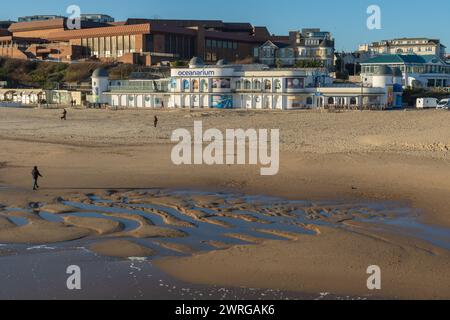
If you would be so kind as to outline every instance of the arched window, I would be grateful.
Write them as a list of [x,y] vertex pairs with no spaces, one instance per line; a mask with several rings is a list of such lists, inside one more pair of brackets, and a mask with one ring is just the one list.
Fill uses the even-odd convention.
[[254,83],[254,89],[257,90],[261,90],[261,81],[259,80],[255,80]]
[[264,88],[267,92],[268,91],[272,90],[272,82],[269,80],[265,80],[264,83]]
[[199,81],[197,80],[193,80],[192,82],[192,86],[193,90],[198,91],[199,89]]
[[202,79],[201,82],[201,90],[204,92],[208,90],[208,85],[206,80],[204,79]]
[[242,86],[242,84],[240,80],[239,80],[237,81],[236,82],[236,90],[240,90]]
[[245,80],[244,89],[249,90],[251,90],[251,82],[249,80]]
[[183,80],[183,90],[189,90],[190,88],[190,84],[189,80]]
[[275,82],[275,88],[276,90],[280,90],[281,88],[281,81],[278,79],[276,79]]
[[308,97],[306,101],[307,105],[312,105],[313,104],[313,100],[312,97]]
[[331,105],[332,105],[336,102],[334,102],[334,98],[332,97],[331,96],[328,100],[328,104]]
[[357,103],[357,99],[354,97],[353,96],[350,100],[350,105],[356,105]]

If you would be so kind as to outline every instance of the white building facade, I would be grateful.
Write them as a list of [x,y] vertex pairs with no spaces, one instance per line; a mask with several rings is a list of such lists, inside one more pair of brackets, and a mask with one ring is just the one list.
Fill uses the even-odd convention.
[[444,59],[446,55],[446,47],[441,43],[439,39],[419,38],[401,38],[399,39],[385,40],[362,45],[359,48],[360,51],[368,51],[375,54],[405,54],[428,55],[435,55],[443,59]]
[[376,82],[381,86],[352,84],[333,84],[333,80],[324,69],[271,69],[264,65],[229,65],[220,60],[217,65],[204,65],[201,59],[193,58],[189,68],[172,68],[170,79],[150,80],[118,80],[105,82],[104,72],[93,73],[101,78],[93,77],[93,95],[99,100],[114,107],[133,108],[138,107],[154,108],[211,109],[276,110],[289,110],[328,107],[341,107],[356,108],[364,106],[373,106],[386,107],[393,106],[391,97],[393,83],[392,74],[387,76],[389,80]]
[[279,70],[263,69],[259,66],[249,66],[244,69],[240,66],[206,67],[195,67],[188,69],[173,69],[171,73],[172,77],[169,90],[171,95],[169,107],[182,108],[264,109],[277,110],[314,107],[313,101],[309,99],[308,89],[314,90],[315,85],[318,78],[327,79],[324,73],[314,70]]

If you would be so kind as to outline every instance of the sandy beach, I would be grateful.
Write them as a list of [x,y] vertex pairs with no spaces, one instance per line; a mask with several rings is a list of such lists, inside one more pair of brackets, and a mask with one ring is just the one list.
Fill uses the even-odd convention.
[[[333,113],[310,111],[301,112],[181,111],[124,110],[120,111],[92,110],[69,110],[68,121],[59,121],[60,110],[0,109],[0,243],[41,244],[63,242],[86,238],[99,240],[89,248],[108,257],[153,256],[154,250],[142,246],[138,240],[153,238],[161,246],[184,256],[158,258],[153,262],[172,277],[196,284],[275,289],[308,293],[330,292],[334,294],[386,298],[449,299],[450,250],[438,242],[450,243],[450,215],[450,111],[353,112]],[[271,177],[261,177],[258,166],[174,166],[170,158],[172,131],[179,128],[192,130],[194,121],[202,120],[204,128],[280,129],[280,173]],[[182,245],[171,243],[170,238],[188,238],[191,229],[200,224],[227,229],[226,222],[257,223],[259,230],[273,215],[255,204],[249,207],[227,201],[230,211],[216,210],[224,199],[189,197],[198,206],[214,212],[206,215],[184,203],[182,197],[171,194],[139,194],[139,190],[167,189],[192,190],[275,197],[309,202],[305,208],[292,208],[292,204],[281,205],[273,211],[288,220],[294,209],[304,211],[315,222],[315,210],[319,210],[317,220],[335,227],[307,223],[299,227],[307,233],[275,232],[276,239],[257,237],[252,232],[244,233],[229,228],[228,233],[248,240],[246,245],[234,244],[223,239],[201,239],[217,249],[198,253],[189,242]],[[360,202],[389,203],[408,208],[419,223],[442,231],[435,243],[426,238],[421,239],[374,223],[357,221],[358,214],[365,215],[364,209],[355,213],[345,207]],[[80,210],[69,203],[102,206],[91,199],[93,195],[112,202],[103,204],[102,216],[74,217],[69,213]],[[376,264],[383,270],[383,289],[378,292],[368,292],[366,267]],[[23,210],[5,210],[30,208],[33,204],[46,205],[39,210],[64,217],[64,221],[48,221]],[[30,171],[37,164],[43,176],[40,190],[33,193]],[[27,225],[11,225],[11,216],[29,220]],[[324,204],[327,200],[337,204],[330,217],[320,214],[333,210]],[[233,216],[235,210],[255,212],[259,215]],[[136,215],[137,211],[157,217],[162,223]],[[124,221],[120,210],[136,211]],[[155,114],[160,120],[158,129],[152,128]],[[158,209],[157,205],[177,211],[181,215]],[[265,229],[266,236],[275,235],[269,224]],[[147,203],[155,207],[138,208]],[[384,212],[387,221],[391,212]]]

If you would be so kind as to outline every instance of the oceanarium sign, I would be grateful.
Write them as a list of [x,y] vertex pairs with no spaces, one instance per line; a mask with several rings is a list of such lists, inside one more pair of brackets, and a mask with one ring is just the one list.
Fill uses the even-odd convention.
[[193,76],[206,77],[210,77],[215,76],[215,72],[211,70],[206,71],[208,70],[194,71],[191,70],[187,71],[179,71],[178,70],[177,75],[181,77],[186,76]]
[[199,68],[195,69],[172,69],[171,73],[172,77],[207,77],[228,76],[232,76],[234,71],[233,69],[229,68],[225,69],[225,68]]

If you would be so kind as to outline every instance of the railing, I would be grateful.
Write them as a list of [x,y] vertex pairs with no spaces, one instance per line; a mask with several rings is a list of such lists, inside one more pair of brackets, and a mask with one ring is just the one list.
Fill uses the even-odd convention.
[[150,86],[111,86],[110,89],[111,92],[161,92],[168,92],[168,86],[160,87],[154,88],[156,87]]

